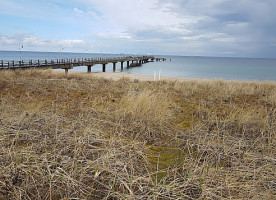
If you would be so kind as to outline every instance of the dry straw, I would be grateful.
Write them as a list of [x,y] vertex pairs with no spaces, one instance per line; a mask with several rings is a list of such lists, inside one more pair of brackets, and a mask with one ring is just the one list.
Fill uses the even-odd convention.
[[84,199],[275,199],[276,195],[276,133],[276,84],[272,82],[241,82],[217,80],[198,80],[141,82],[122,79],[115,81],[95,77],[90,74],[77,73],[66,76],[62,73],[45,70],[19,70],[17,71],[0,71],[0,199],[51,199],[55,200]]

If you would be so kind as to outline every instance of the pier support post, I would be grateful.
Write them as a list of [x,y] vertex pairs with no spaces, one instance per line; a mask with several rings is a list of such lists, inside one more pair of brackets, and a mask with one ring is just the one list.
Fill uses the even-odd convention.
[[106,72],[106,64],[101,64],[103,65],[102,72]]
[[65,75],[69,75],[68,74],[69,69],[67,68],[65,68]]
[[89,73],[91,73],[91,69],[92,65],[88,65],[87,68],[88,66],[87,71]]
[[121,61],[121,70],[123,70],[123,65],[124,61]]
[[113,72],[117,71],[116,70],[116,62],[114,62],[113,65]]
[[127,68],[129,68],[130,62],[131,61],[127,61]]

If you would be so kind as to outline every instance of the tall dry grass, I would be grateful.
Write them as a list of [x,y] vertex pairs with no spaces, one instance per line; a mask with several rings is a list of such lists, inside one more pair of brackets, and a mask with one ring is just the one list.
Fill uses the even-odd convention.
[[24,70],[20,71],[0,71],[0,199],[162,199],[274,199],[276,195],[276,143],[275,139],[276,127],[276,84],[272,82],[243,82],[216,80],[189,80],[185,81],[133,82],[127,78],[116,81],[97,78],[90,74],[71,74],[67,76],[58,72],[35,70]]

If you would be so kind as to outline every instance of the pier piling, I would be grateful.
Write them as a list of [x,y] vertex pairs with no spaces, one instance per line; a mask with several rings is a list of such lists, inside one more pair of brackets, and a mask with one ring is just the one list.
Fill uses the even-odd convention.
[[88,65],[87,68],[88,66],[87,70],[88,68],[87,72],[90,73],[91,73],[91,69],[92,65]]
[[102,64],[102,72],[106,72],[106,64],[104,64],[106,63]]
[[116,62],[113,62],[113,72],[117,71],[116,70]]
[[124,61],[121,61],[121,70],[123,70],[123,65]]

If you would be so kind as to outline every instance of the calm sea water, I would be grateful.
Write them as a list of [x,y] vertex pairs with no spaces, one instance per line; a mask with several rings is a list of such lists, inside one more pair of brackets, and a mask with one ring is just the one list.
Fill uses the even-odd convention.
[[[150,75],[165,76],[174,77],[195,78],[214,79],[237,80],[253,80],[264,81],[268,80],[272,81],[276,81],[276,59],[243,58],[199,57],[177,56],[155,56],[158,57],[163,57],[167,58],[167,61],[155,62],[146,63],[139,67],[135,67],[127,69],[125,66],[123,72],[134,74]],[[126,56],[128,55],[116,54],[103,54],[81,53],[50,52],[5,51],[0,51],[0,60],[25,59],[35,59],[58,58],[82,58],[105,57],[111,57]],[[101,72],[103,66],[99,65],[92,66],[92,71],[97,72]],[[83,66],[81,67],[76,67],[71,71],[87,71],[87,67]],[[112,64],[108,64],[106,70],[111,72],[113,69]],[[117,65],[117,72],[121,71],[120,62]]]

